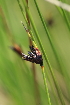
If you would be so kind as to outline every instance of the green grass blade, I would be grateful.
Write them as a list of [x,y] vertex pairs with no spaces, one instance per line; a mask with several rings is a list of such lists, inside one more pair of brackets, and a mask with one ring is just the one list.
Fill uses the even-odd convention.
[[[39,36],[35,26],[32,18],[28,10],[27,11],[27,12],[30,18],[31,23],[33,28],[38,41],[44,56],[49,68],[54,82],[58,93],[59,97],[61,101],[62,105],[65,105],[62,94],[61,95],[61,91],[59,87],[57,82],[56,81],[55,77],[53,73],[52,68],[49,61],[44,49],[43,45],[42,44]],[[25,1],[23,1],[23,3],[26,7]]]
[[48,105],[51,105],[51,102],[49,92],[47,83],[45,74],[44,67],[42,70],[43,78],[45,86],[46,93],[48,98]]

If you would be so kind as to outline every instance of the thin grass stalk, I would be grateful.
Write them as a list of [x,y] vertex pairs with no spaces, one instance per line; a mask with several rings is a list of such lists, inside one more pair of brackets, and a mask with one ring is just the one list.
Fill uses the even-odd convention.
[[[41,48],[43,52],[46,55],[43,49],[41,42],[38,34],[36,28],[35,27],[32,19],[27,9],[27,12],[30,18],[30,21],[31,21],[33,28],[34,29],[36,35],[37,34],[37,37]],[[25,1],[23,1],[23,5],[25,3],[25,5],[26,5]],[[45,89],[48,90],[48,89]],[[48,96],[48,97],[51,98]],[[26,7],[26,6],[25,6]],[[33,38],[33,37],[32,38]],[[48,61],[47,61],[48,62]],[[49,67],[50,67],[50,66]],[[45,84],[46,85],[46,84]],[[48,87],[47,88],[48,88]],[[50,103],[50,102],[49,103]]]
[[46,34],[48,38],[51,45],[51,49],[52,48],[57,59],[59,64],[59,66],[61,69],[60,64],[57,53],[56,52],[54,45],[52,41],[51,36],[49,32],[48,28],[45,23],[41,13],[40,11],[37,3],[36,0],[34,0],[36,6],[41,20],[43,25],[46,32]]
[[61,8],[63,13],[63,16],[65,20],[67,26],[70,32],[70,23],[67,15],[64,9]]
[[[24,17],[23,10],[22,10],[21,4],[19,3],[19,0],[17,0],[19,5],[22,11],[23,16],[26,22],[27,23],[25,16]],[[34,40],[34,36],[32,36],[32,38]],[[31,35],[33,35],[31,31]],[[47,91],[48,89],[46,89]],[[50,99],[50,97],[48,99]],[[51,103],[50,101],[49,103]],[[47,88],[49,88],[47,87]]]
[[[27,13],[27,12],[26,10],[26,14],[27,24],[28,22],[27,26],[29,33],[31,29],[30,25],[30,21],[29,17]],[[32,46],[32,41],[28,36],[29,42],[29,46]],[[27,6],[25,9],[25,10],[28,9],[29,10],[28,4],[28,0],[26,0]],[[32,63],[32,65],[33,65],[33,64]]]
[[63,16],[63,14],[61,8],[56,6],[56,7],[61,15]]
[[[60,0],[60,1],[68,4],[67,0]],[[66,14],[68,14],[69,18],[70,18],[70,14],[67,10],[66,12],[65,10]]]
[[[29,30],[30,28],[27,21],[26,17],[24,13],[22,5],[21,5],[19,0],[17,0],[19,6],[22,14],[26,23],[28,27]],[[31,37],[33,41],[34,39],[34,42],[36,42],[32,32],[30,29],[30,35],[33,37]]]
[[[40,105],[41,105],[40,92],[39,94],[38,85],[36,78],[35,66],[36,65],[32,64],[32,69],[34,77],[34,80],[36,92],[36,101],[37,105],[40,103]],[[18,3],[23,16],[26,23],[28,27],[30,34],[31,36],[33,34],[31,30],[30,32],[30,21],[29,21],[27,13],[26,12],[26,16],[25,18],[24,12],[19,0],[17,0]],[[32,45],[31,39],[29,39],[30,45]],[[26,18],[27,16],[27,20]],[[27,0],[27,2],[28,2],[28,1]],[[34,38],[33,37],[33,39],[34,39]]]
[[[40,17],[43,25],[46,32],[51,45],[53,50],[58,62],[59,66],[62,71],[62,72],[64,75],[66,77],[65,75],[67,75],[63,73],[65,72],[63,72],[65,68],[66,71],[65,67],[64,69],[61,64],[61,60],[60,60],[58,55],[55,49],[53,42],[52,42],[50,34],[47,27],[46,26],[46,25],[42,16],[37,3],[36,0],[34,0],[35,3]],[[69,89],[68,88],[68,90],[69,90]]]
[[[56,6],[56,7],[61,15],[64,19],[69,30],[70,32],[70,22],[69,22],[70,15],[69,11],[67,14],[67,11],[66,11],[60,7]],[[64,0],[58,0],[62,2]],[[68,13],[69,15],[69,16],[67,15]],[[65,2],[66,2],[66,1],[65,0]]]
[[[59,7],[56,6],[59,12],[63,17],[69,30],[70,32],[70,24],[69,19],[67,15],[65,10],[63,8]],[[62,3],[62,0],[58,0],[61,1]],[[59,8],[60,8],[60,9],[59,10]],[[70,13],[69,14],[70,16]]]
[[23,7],[21,5],[19,0],[17,0],[19,6],[22,14],[27,25],[29,26],[26,18],[24,14]]
[[[61,15],[63,16],[62,8],[60,8],[60,7],[55,5]],[[52,1],[53,0],[51,0],[51,1]],[[62,0],[60,0],[60,1],[61,1]],[[48,2],[49,2],[50,1],[48,1]],[[47,1],[47,0],[46,0],[46,1]]]
[[[65,10],[61,8],[63,15],[64,18],[67,26],[68,26],[69,32],[70,30],[70,24],[69,19],[67,15]],[[62,2],[64,1],[62,0],[58,0]],[[70,14],[69,15],[70,17]]]
[[51,48],[53,49],[55,56],[56,57],[61,71],[62,71],[61,66],[60,60],[58,56],[57,51],[55,49],[53,42],[51,38],[51,36],[49,32],[48,28],[45,23],[41,13],[40,11],[37,3],[36,0],[33,1],[35,2],[39,15],[43,25],[46,32],[46,34],[52,47]]
[[[54,83],[57,90],[58,95],[62,104],[63,105],[65,105],[65,102],[64,102],[62,94],[58,84],[54,75],[53,70],[52,72],[52,67],[51,66],[48,58],[45,52],[44,48],[42,44],[39,36],[35,26],[32,18],[28,10],[27,11],[27,12],[30,18],[31,23],[33,28],[38,41],[44,56],[50,70]],[[23,3],[25,7],[26,5],[25,1],[24,0]]]
[[[34,46],[38,48],[35,42],[34,41],[33,39],[32,41]],[[41,69],[44,71],[44,66],[41,66]],[[30,32],[29,34],[28,32],[28,36],[31,38]],[[45,85],[45,87],[47,88],[49,87],[47,87],[46,86],[46,84]],[[50,99],[50,97],[48,95],[49,98],[47,99]],[[23,24],[22,22],[23,26],[25,25]],[[45,83],[47,82],[43,82]],[[45,89],[47,90],[49,89],[47,89]],[[49,103],[51,103],[50,101]],[[44,72],[44,73],[45,73],[46,72]],[[46,78],[46,77],[45,76],[45,78]]]
[[39,90],[38,83],[38,82],[36,78],[36,72],[35,65],[32,66],[34,81],[34,85],[35,93],[35,97],[36,105],[40,105],[39,104],[41,105],[41,99]]
[[[34,81],[34,85],[35,89],[34,87],[35,93],[35,95],[36,105],[40,105],[39,104],[41,105],[40,92],[39,94],[38,84],[36,78],[36,70],[35,65],[36,64],[32,63],[32,69]],[[30,28],[30,21],[27,11],[26,12],[26,16],[28,25],[27,23],[27,26],[30,33],[31,26]],[[29,46],[32,46],[33,45],[32,42],[31,38],[29,37],[28,36],[29,40]],[[27,6],[25,9],[25,10],[28,9],[29,10],[28,4],[28,0],[26,0]]]
[[48,105],[51,105],[51,102],[49,92],[47,83],[45,74],[44,67],[42,70],[43,78],[45,86],[45,88],[48,100]]
[[[43,18],[38,6],[37,2],[36,1],[36,0],[33,1],[35,2],[39,15],[41,20],[47,35],[50,43],[52,47],[52,49],[56,58],[57,61],[60,69],[65,78],[66,78],[66,79],[65,82],[66,80],[66,82],[68,91],[68,93],[70,93],[70,89],[68,87],[69,83],[67,81],[69,78],[68,74],[63,72],[66,71],[66,68],[62,66],[62,63],[60,57],[57,52],[52,41],[51,36],[49,32],[48,27],[47,28]],[[68,78],[67,78],[67,77],[68,77]]]

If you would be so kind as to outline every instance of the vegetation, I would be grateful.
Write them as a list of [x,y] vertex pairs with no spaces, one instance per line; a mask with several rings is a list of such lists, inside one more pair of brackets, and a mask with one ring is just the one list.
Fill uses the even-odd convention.
[[[70,98],[70,65],[69,61],[70,55],[70,46],[69,48],[70,40],[70,22],[69,17],[70,19],[70,13],[59,7],[54,6],[54,5],[42,0],[28,0],[28,4],[25,0],[15,0],[17,1],[11,0],[0,0],[1,1],[0,6],[0,104],[3,105],[57,105],[69,105],[70,101],[69,96]],[[20,56],[16,53],[10,49],[10,46],[14,46],[15,45],[20,46],[20,47],[25,54],[27,54],[29,50],[30,41],[28,35],[24,29],[21,23],[22,20],[25,25],[29,30],[31,34],[31,38],[36,44],[42,53],[44,64],[44,66],[45,70],[43,71],[39,65],[29,62],[22,60]],[[66,2],[68,1],[62,0],[69,5],[70,1]]]

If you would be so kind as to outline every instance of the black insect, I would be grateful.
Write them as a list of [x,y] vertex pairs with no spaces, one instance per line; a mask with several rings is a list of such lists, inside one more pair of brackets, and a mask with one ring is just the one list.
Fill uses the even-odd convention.
[[43,66],[43,62],[42,55],[39,49],[34,47],[33,44],[31,47],[30,45],[30,50],[32,51],[28,51],[28,55],[27,55],[23,53],[22,54],[22,59],[28,61],[32,62],[33,63],[40,64],[40,66]]
[[30,45],[30,50],[32,51],[28,51],[28,55],[27,55],[23,53],[21,48],[16,44],[12,47],[9,47],[14,51],[18,54],[18,55],[22,57],[23,60],[29,61],[33,63],[40,64],[40,66],[43,66],[43,62],[42,55],[39,49],[34,47],[33,44],[31,47]]

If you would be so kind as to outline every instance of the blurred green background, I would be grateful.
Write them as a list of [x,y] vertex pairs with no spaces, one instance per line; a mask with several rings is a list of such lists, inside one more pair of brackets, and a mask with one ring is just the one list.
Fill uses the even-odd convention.
[[[27,51],[29,51],[29,42],[27,34],[24,29],[21,23],[21,19],[25,25],[26,26],[27,26],[23,17],[17,1],[18,0],[0,0],[0,105],[48,105],[47,96],[45,90],[42,74],[40,66],[35,64],[35,73],[36,71],[35,77],[36,79],[34,82],[34,76],[32,70],[32,65],[30,62],[22,61],[22,59],[14,52],[9,48],[9,46],[13,46],[13,39],[14,41],[14,42],[22,47],[23,51],[27,54]],[[61,71],[56,57],[53,51],[43,26],[41,21],[34,3],[33,0],[29,0],[29,9],[33,18],[35,24],[40,37],[46,53],[48,57],[51,64],[52,68],[63,95],[64,100],[66,105],[70,105],[70,80],[70,32],[67,26],[64,16],[60,14],[57,8],[53,5],[49,3],[44,0],[37,0],[39,7],[46,23],[48,27],[51,37],[52,40],[58,56],[59,57],[62,70],[63,71]],[[48,85],[50,97],[52,105],[62,105],[59,99],[52,77],[47,64],[45,61],[44,57],[43,56],[44,61],[45,71]],[[70,15],[67,11],[66,13],[70,24]],[[23,8],[24,14],[26,14],[25,9],[21,1],[19,2],[21,3]],[[36,38],[37,37],[35,37],[37,45],[39,45],[38,46],[40,50],[40,47]],[[70,2],[69,0],[67,1],[68,5]],[[35,82],[36,80],[37,84],[35,84]],[[37,92],[36,90],[37,87]]]

